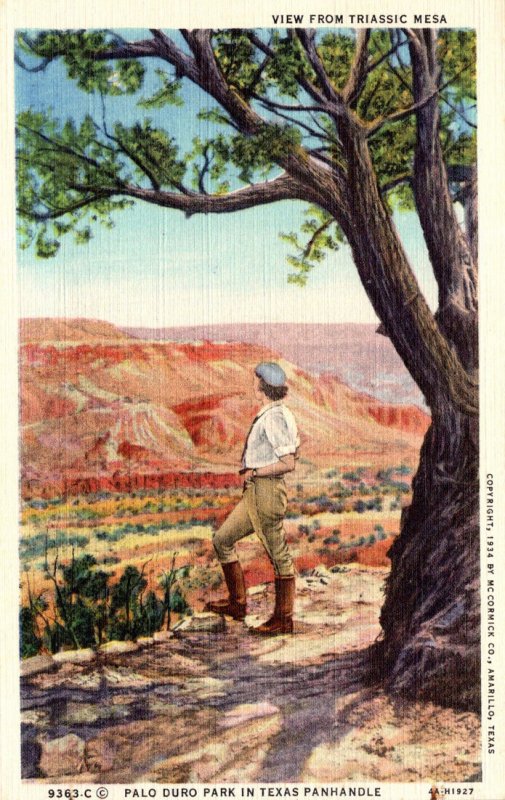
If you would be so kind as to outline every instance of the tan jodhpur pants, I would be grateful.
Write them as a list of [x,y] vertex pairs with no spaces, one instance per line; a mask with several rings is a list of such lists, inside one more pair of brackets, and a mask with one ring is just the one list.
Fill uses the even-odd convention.
[[213,544],[218,559],[222,564],[236,562],[238,559],[234,544],[241,539],[255,532],[262,543],[273,566],[275,575],[279,577],[290,577],[294,575],[294,568],[292,559],[287,546],[283,526],[283,521],[287,505],[287,495],[283,477],[265,478],[257,477],[246,482],[242,498],[223,524],[213,535]]

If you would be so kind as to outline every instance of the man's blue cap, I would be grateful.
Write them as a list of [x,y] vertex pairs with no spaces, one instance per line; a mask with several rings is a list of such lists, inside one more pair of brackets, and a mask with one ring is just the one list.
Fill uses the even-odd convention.
[[281,387],[285,385],[286,379],[286,375],[283,369],[277,364],[273,362],[262,362],[255,367],[255,375],[261,378],[269,385],[273,387]]

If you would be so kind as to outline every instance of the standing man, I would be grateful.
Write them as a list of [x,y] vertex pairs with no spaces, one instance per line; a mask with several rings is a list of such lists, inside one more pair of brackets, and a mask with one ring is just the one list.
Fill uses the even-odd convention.
[[282,402],[287,393],[286,376],[282,368],[274,362],[261,362],[254,370],[254,394],[261,406],[251,426],[243,449],[241,473],[244,477],[244,488],[241,500],[213,537],[214,548],[223,570],[229,594],[229,599],[207,603],[207,610],[230,615],[239,621],[246,617],[246,591],[243,573],[235,549],[235,543],[254,531],[262,543],[273,566],[275,577],[275,608],[270,620],[250,630],[254,633],[268,635],[293,632],[293,611],[295,591],[294,565],[287,546],[283,526],[283,521],[287,505],[287,496],[283,475],[294,470],[299,441],[296,423],[293,414]]

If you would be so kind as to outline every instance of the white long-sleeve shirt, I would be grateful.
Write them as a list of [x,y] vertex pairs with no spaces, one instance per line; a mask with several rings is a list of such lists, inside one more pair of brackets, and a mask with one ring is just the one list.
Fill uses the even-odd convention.
[[282,456],[295,453],[300,443],[295,419],[291,411],[279,401],[268,404],[261,409],[254,420],[247,438],[242,459],[242,467],[248,469],[256,469],[276,463]]

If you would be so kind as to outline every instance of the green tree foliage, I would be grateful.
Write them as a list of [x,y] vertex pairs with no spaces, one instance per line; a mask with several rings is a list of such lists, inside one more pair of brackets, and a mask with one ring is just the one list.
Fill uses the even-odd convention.
[[[58,59],[64,62],[68,77],[84,92],[110,96],[131,95],[139,111],[139,121],[129,126],[118,120],[109,128],[104,120],[87,117],[78,125],[73,119],[59,120],[50,112],[21,111],[17,117],[18,159],[18,207],[22,246],[34,246],[40,258],[49,258],[57,252],[63,235],[72,233],[76,242],[86,244],[96,223],[112,226],[114,213],[129,206],[136,199],[165,204],[157,193],[161,188],[190,199],[192,194],[222,196],[239,187],[275,177],[288,154],[303,149],[330,166],[344,165],[338,125],[326,108],[318,109],[311,95],[311,86],[321,92],[322,77],[316,74],[299,37],[288,31],[219,30],[211,32],[210,42],[217,66],[238,103],[255,109],[255,125],[241,125],[205,79],[190,72],[186,48],[157,31],[151,39],[131,43],[118,31],[44,31],[33,36],[19,33],[17,63],[44,66]],[[406,115],[400,125],[386,116],[412,106],[412,73],[406,33],[399,30],[372,30],[368,42],[368,68],[360,90],[350,101],[358,118],[371,128],[377,120],[386,119],[370,137],[370,152],[386,201],[404,208],[414,207],[410,183],[415,137],[415,115]],[[440,104],[442,111],[442,142],[448,165],[467,165],[475,162],[474,110],[475,94],[475,37],[472,31],[445,30],[439,33],[439,54],[442,65]],[[292,248],[289,280],[304,285],[312,268],[346,240],[332,213],[310,203],[301,230],[282,235]],[[209,137],[196,137],[191,150],[183,154],[170,131],[170,116],[164,129],[141,113],[182,104],[184,76],[199,84],[216,103],[196,110],[197,117],[208,122]],[[345,91],[356,48],[355,33],[322,31],[317,38],[318,52],[326,75],[335,91]],[[158,89],[149,97],[143,91],[147,67],[143,57],[155,55]]]

